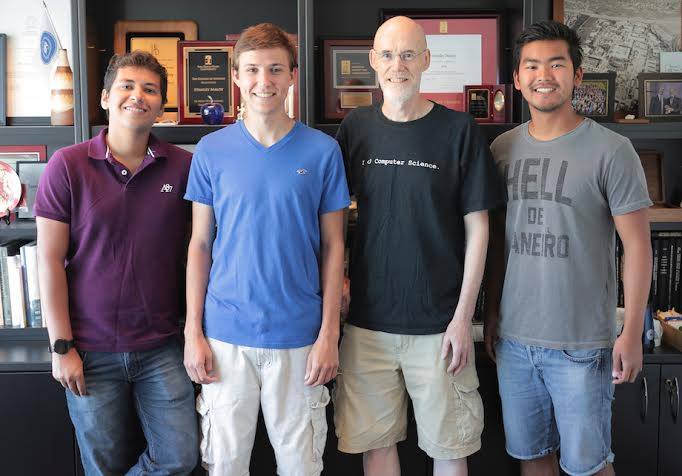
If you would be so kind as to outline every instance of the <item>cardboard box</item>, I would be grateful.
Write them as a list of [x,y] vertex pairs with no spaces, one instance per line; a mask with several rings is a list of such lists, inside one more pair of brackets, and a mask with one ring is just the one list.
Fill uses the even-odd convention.
[[682,331],[678,330],[677,327],[673,327],[674,324],[678,325],[682,325],[682,321],[672,321],[672,325],[666,321],[660,320],[663,332],[662,338],[664,343],[682,352]]

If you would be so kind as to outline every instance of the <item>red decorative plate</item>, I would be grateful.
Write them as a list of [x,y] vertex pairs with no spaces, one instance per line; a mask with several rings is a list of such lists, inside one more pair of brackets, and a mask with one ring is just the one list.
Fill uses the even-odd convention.
[[0,217],[4,217],[16,208],[21,198],[22,190],[20,179],[14,169],[7,163],[0,161]]

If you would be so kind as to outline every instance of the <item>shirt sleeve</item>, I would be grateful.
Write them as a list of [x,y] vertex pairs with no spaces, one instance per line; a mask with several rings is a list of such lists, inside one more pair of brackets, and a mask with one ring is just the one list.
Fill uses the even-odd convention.
[[325,171],[323,182],[323,187],[319,210],[319,214],[323,214],[341,209],[349,206],[350,202],[348,188],[344,169],[343,160],[340,148],[338,144],[334,143]]
[[213,206],[213,193],[210,172],[204,146],[203,139],[196,146],[191,163],[188,181],[184,199],[189,201],[198,202],[209,206]]
[[460,160],[460,198],[461,210],[463,215],[477,211],[494,209],[506,203],[506,187],[490,153],[490,149],[478,125],[471,118],[468,123],[468,131],[464,134]]
[[652,205],[647,188],[645,174],[640,159],[630,141],[626,138],[623,143],[611,156],[606,162],[603,173],[603,181],[604,193],[609,205],[612,215],[620,215],[632,212]]
[[36,216],[55,220],[66,223],[70,223],[72,215],[71,200],[71,185],[69,179],[65,158],[61,150],[57,150],[53,155],[48,162],[45,171],[41,176],[38,185],[34,207],[34,213]]
[[337,130],[336,139],[339,145],[341,151],[348,188],[351,195],[353,194],[352,183],[351,177],[352,178],[350,165],[349,146],[347,139],[348,134],[347,133],[348,116],[346,116]]

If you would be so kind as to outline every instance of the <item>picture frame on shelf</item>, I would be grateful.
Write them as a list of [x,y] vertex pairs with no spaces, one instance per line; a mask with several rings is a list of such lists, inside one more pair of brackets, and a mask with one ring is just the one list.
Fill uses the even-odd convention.
[[324,67],[324,82],[323,121],[332,123],[340,121],[352,110],[358,107],[376,104],[382,100],[382,94],[375,70],[371,67],[369,57],[373,42],[371,38],[326,38],[322,40]]
[[47,162],[23,161],[16,162],[16,171],[22,185],[22,198],[20,205],[17,209],[17,219],[35,219],[35,215],[33,211],[39,181],[47,166]]
[[217,103],[224,107],[223,125],[237,121],[237,108],[239,104],[239,89],[232,79],[233,56],[235,41],[223,41],[184,41],[178,42],[176,51],[178,66],[178,123],[183,124],[204,124],[201,114],[201,106],[209,102],[209,96]]
[[7,85],[8,72],[7,65],[7,35],[3,33],[0,33],[0,126],[7,126],[7,104],[8,100]]
[[477,123],[511,123],[513,116],[513,98],[514,84],[498,84],[494,85],[465,85],[465,110],[473,116]]
[[423,28],[426,35],[428,48],[431,54],[431,66],[422,75],[420,90],[422,96],[454,110],[465,111],[464,85],[489,84],[499,84],[501,65],[501,41],[502,15],[496,11],[473,11],[449,9],[381,9],[380,20],[382,22],[392,17],[402,15],[411,18]]
[[658,121],[663,122],[677,122],[682,121],[682,73],[641,73],[638,75],[639,89],[639,116],[654,122]]
[[7,163],[16,171],[17,169],[16,164],[21,161],[30,162],[45,162],[47,159],[47,149],[46,145],[0,145],[0,161]]
[[579,114],[599,122],[614,122],[614,111],[616,72],[608,72],[606,73],[584,73],[581,85],[574,88],[572,102],[574,110]]
[[127,20],[116,22],[114,29],[114,53],[119,55],[136,50],[146,51],[154,55],[161,64],[166,68],[168,76],[167,99],[162,117],[156,122],[178,121],[178,67],[177,46],[180,41],[198,40],[198,27],[196,22],[192,20]]

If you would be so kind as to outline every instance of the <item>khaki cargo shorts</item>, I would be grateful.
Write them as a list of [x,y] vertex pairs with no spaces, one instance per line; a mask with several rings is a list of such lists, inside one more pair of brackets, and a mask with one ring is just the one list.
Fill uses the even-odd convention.
[[340,370],[332,395],[335,411],[335,423],[339,450],[348,453],[359,453],[390,446],[406,438],[408,394],[412,400],[417,426],[418,446],[434,459],[459,459],[480,450],[483,425],[483,404],[477,389],[479,385],[475,367],[473,344],[467,367],[454,377],[446,372],[450,359],[440,359],[443,334],[429,335],[401,335],[369,330],[346,324],[340,350]]

